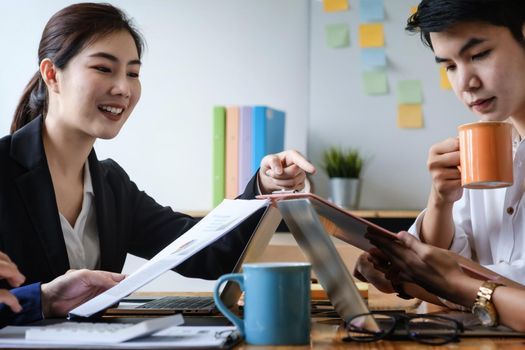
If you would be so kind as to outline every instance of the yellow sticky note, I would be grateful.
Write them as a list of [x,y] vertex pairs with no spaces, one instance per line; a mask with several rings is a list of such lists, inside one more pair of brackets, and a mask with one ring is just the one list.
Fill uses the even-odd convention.
[[441,88],[447,90],[451,90],[452,88],[450,81],[449,81],[446,69],[444,66],[441,66],[440,69],[440,84]]
[[359,42],[361,48],[378,47],[384,47],[384,35],[383,24],[374,23],[372,24],[361,24],[359,28]]
[[325,12],[335,12],[344,11],[348,10],[349,6],[347,0],[323,0],[323,7]]
[[417,6],[414,6],[410,8],[410,14],[412,15],[416,13],[418,8]]
[[419,104],[402,104],[398,106],[398,112],[397,123],[399,128],[423,128],[423,115],[422,106]]

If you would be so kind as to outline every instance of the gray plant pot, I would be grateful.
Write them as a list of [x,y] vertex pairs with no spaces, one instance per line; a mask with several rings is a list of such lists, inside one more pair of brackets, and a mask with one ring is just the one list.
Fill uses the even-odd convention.
[[335,204],[344,208],[351,209],[357,209],[359,204],[360,190],[360,180],[357,178],[330,178],[331,198]]

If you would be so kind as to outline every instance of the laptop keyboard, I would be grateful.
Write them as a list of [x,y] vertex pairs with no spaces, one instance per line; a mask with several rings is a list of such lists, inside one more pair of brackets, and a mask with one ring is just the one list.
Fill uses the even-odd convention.
[[212,297],[192,296],[168,296],[148,302],[138,307],[144,309],[165,309],[172,310],[170,309],[181,310],[210,310],[215,308],[214,301]]

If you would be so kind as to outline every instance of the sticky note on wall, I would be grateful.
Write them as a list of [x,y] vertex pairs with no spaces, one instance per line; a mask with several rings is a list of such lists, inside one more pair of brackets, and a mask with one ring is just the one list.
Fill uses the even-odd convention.
[[422,106],[419,104],[402,104],[398,106],[397,124],[399,128],[423,128],[423,115]]
[[452,88],[450,81],[449,81],[446,69],[446,67],[442,66],[440,68],[440,84],[441,88],[447,90],[451,90]]
[[398,82],[397,92],[398,100],[398,104],[419,104],[423,102],[423,99],[421,83],[419,80],[404,80]]
[[349,6],[347,0],[323,0],[323,8],[325,12],[335,12],[344,11],[348,10]]
[[359,12],[360,16],[360,20],[363,22],[379,22],[384,21],[384,4],[383,0],[360,0]]
[[378,47],[384,47],[385,43],[384,42],[384,35],[383,24],[375,23],[373,24],[361,24],[359,27],[359,42],[361,48]]
[[385,48],[363,48],[361,51],[361,62],[363,67],[368,68],[386,67],[387,64],[386,59]]
[[328,24],[325,29],[327,46],[331,48],[341,48],[349,46],[349,30],[347,24]]
[[363,89],[365,94],[372,95],[383,95],[388,93],[388,87],[387,76],[385,71],[381,69],[366,71],[362,73],[362,77]]

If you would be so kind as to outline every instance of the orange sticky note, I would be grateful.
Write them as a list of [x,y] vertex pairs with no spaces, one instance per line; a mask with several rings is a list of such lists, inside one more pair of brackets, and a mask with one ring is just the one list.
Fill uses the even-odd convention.
[[417,6],[414,6],[410,8],[410,14],[412,15],[416,13],[418,8]]
[[451,90],[452,88],[450,81],[449,81],[446,69],[444,66],[441,66],[440,69],[440,85],[442,89],[447,90]]
[[399,128],[423,128],[423,115],[422,106],[419,104],[400,104],[398,107],[398,111],[397,124]]
[[384,47],[384,35],[383,24],[375,23],[370,24],[361,24],[359,27],[359,42],[361,48],[380,47]]
[[349,6],[347,0],[323,0],[323,7],[325,12],[335,12],[344,11],[348,10]]

